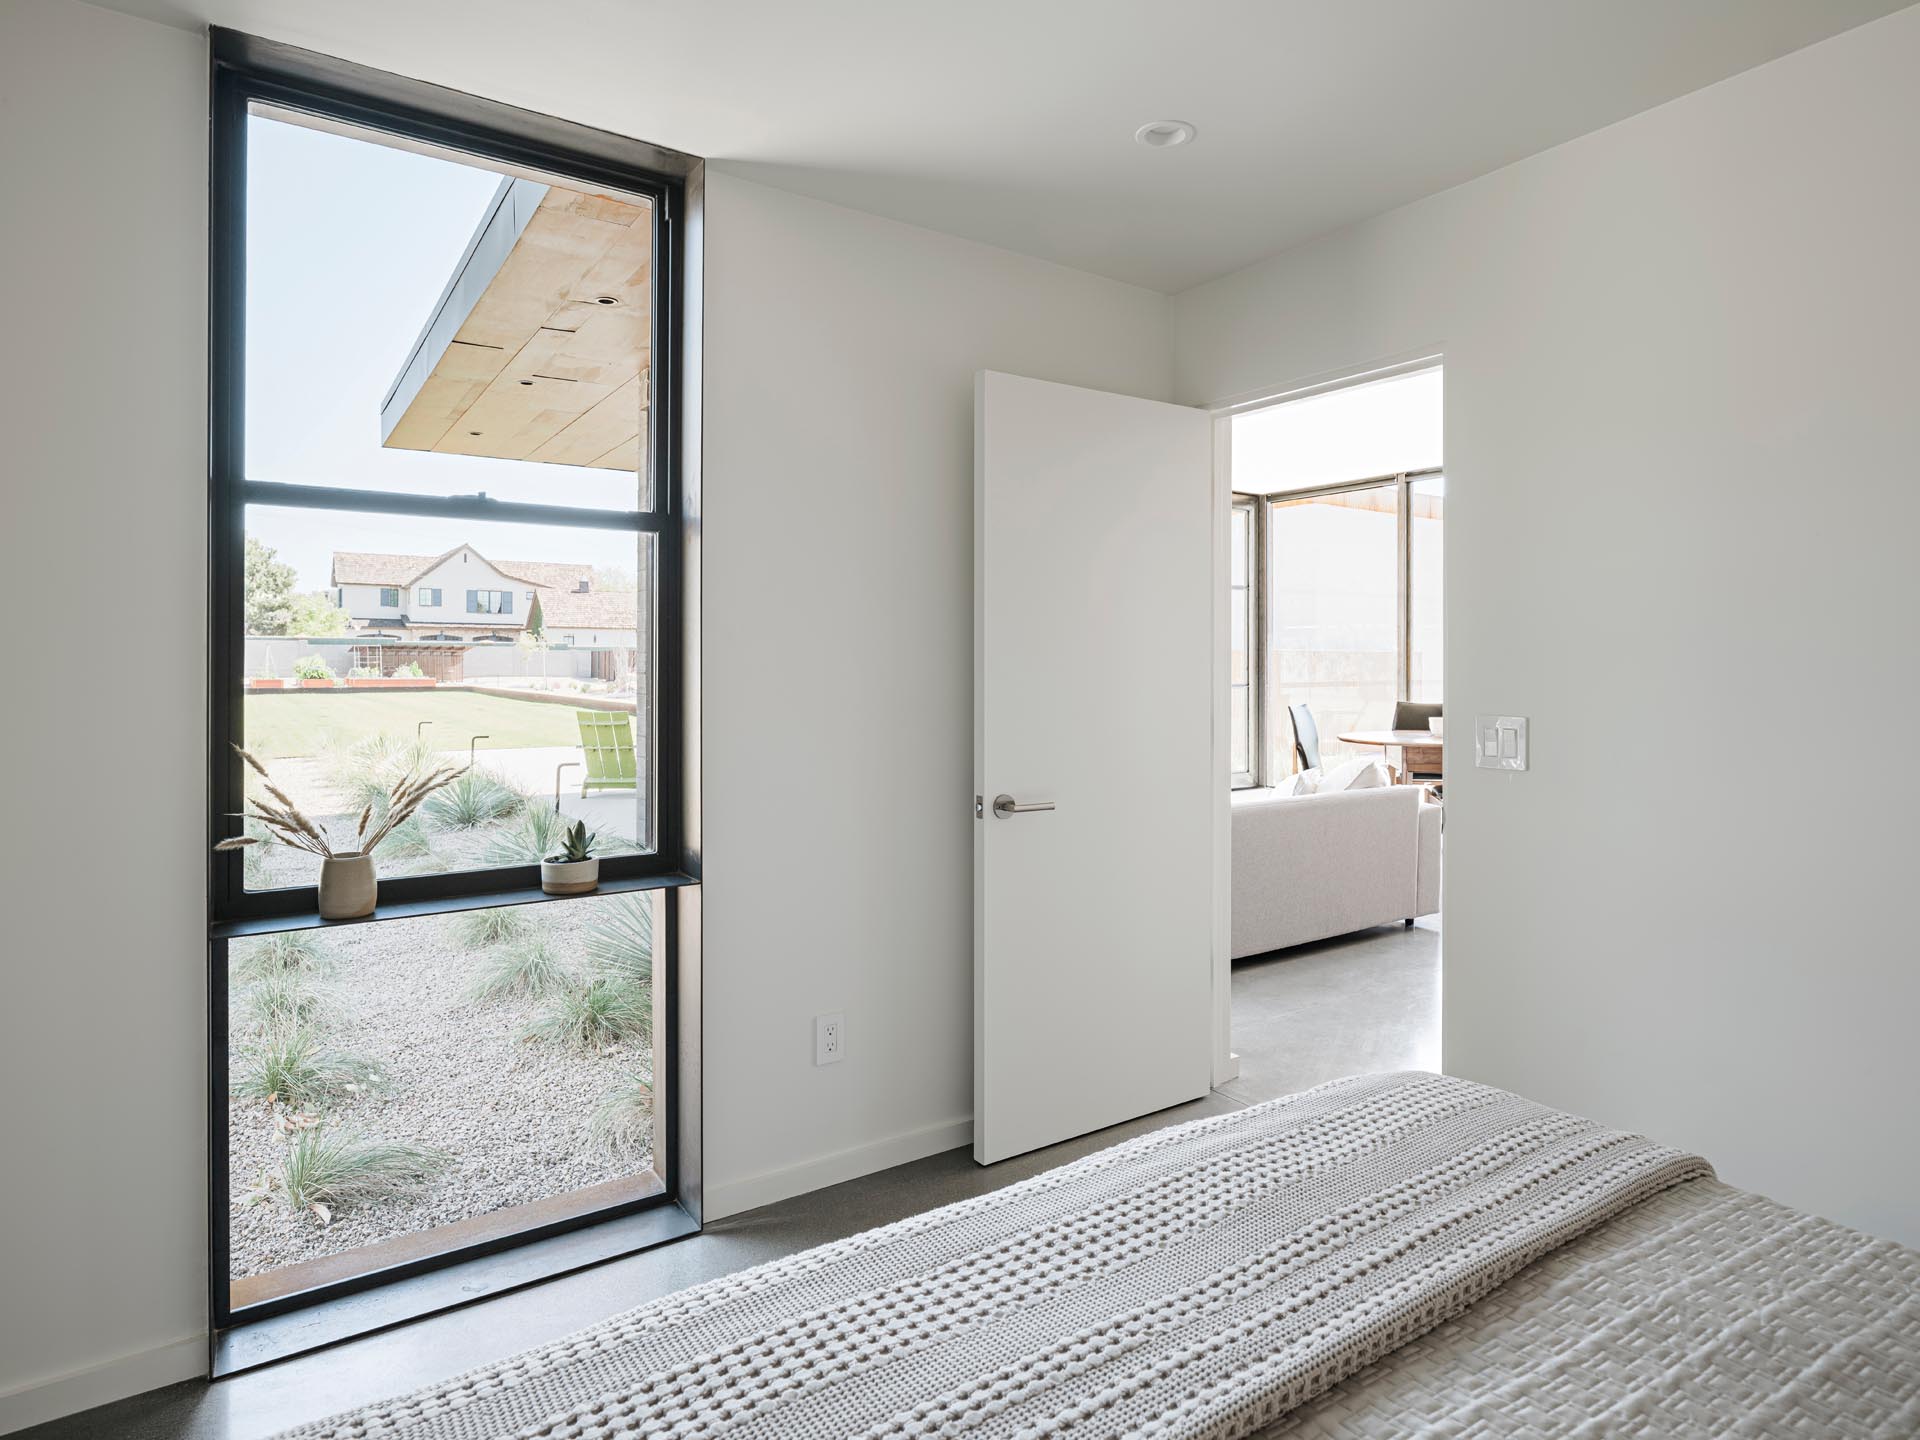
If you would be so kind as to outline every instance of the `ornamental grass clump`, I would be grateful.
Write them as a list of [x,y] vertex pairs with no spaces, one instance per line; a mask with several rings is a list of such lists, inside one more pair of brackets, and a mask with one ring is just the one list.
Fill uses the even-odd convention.
[[379,1066],[373,1061],[331,1049],[309,1025],[296,1022],[273,1025],[236,1047],[230,1089],[235,1096],[298,1109],[369,1093],[381,1087],[384,1080]]
[[483,1000],[504,998],[512,996],[542,997],[560,990],[572,982],[573,977],[544,937],[537,936],[500,949],[494,949],[483,957],[471,988],[473,998]]
[[642,1073],[633,1073],[620,1080],[601,1094],[589,1119],[589,1134],[593,1140],[615,1159],[630,1159],[649,1154],[652,1150],[654,1095],[650,1078]]
[[467,949],[482,949],[521,938],[528,933],[531,923],[516,906],[504,906],[463,912],[453,917],[451,923],[452,934],[457,943]]
[[418,1192],[450,1163],[451,1157],[442,1151],[395,1142],[372,1140],[327,1126],[298,1133],[287,1147],[278,1175],[269,1179],[268,1188],[278,1188],[291,1208],[311,1211],[324,1223],[330,1223],[334,1210],[362,1202],[406,1198]]
[[583,1053],[599,1054],[627,1043],[645,1044],[651,1030],[651,1002],[644,988],[611,976],[597,976],[582,984],[576,984],[556,992],[549,1001],[546,1010],[522,1032],[527,1039],[561,1043]]

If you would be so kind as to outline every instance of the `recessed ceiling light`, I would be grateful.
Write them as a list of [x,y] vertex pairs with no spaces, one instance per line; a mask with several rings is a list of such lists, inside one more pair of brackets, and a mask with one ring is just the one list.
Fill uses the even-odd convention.
[[618,303],[617,297],[606,295],[596,296],[593,303],[604,306],[612,306]]
[[1135,142],[1150,148],[1168,148],[1186,144],[1193,140],[1197,132],[1191,123],[1174,120],[1159,120],[1142,125],[1134,134]]

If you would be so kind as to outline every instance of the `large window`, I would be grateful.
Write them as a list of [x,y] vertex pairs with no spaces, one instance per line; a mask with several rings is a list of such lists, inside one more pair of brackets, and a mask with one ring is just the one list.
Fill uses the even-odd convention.
[[[1323,763],[1382,752],[1382,747],[1343,740],[1343,736],[1391,729],[1397,700],[1442,701],[1442,573],[1441,372],[1431,368],[1240,413],[1232,418],[1234,667],[1230,704],[1256,737],[1250,754],[1235,741],[1231,764],[1235,788],[1271,783],[1298,767],[1290,707],[1305,705],[1313,716]],[[1243,696],[1238,644],[1243,613],[1254,634],[1252,681]],[[1241,545],[1251,545],[1252,592],[1243,594]]]
[[[684,493],[674,435],[679,267],[673,217],[685,200],[683,157],[216,31],[212,403],[212,838],[253,842],[215,855],[210,877],[214,1058],[212,1223],[215,1325],[228,1327],[598,1221],[634,1217],[675,1200],[676,890],[689,883],[681,637],[691,618],[680,559]],[[379,903],[368,918],[328,925],[316,913],[322,850],[353,852],[372,834]],[[560,901],[540,892],[540,865],[578,824],[601,863],[598,893]],[[420,1311],[463,1298],[452,1281],[393,1302]],[[634,1248],[636,1232],[611,1228],[571,1257]],[[436,774],[455,777],[416,806],[407,794]],[[297,810],[310,844],[270,816]],[[405,1315],[360,1302],[371,1325]]]
[[1230,658],[1229,695],[1231,768],[1234,787],[1241,788],[1257,784],[1255,753],[1258,731],[1258,688],[1256,682],[1255,638],[1257,631],[1257,617],[1255,573],[1259,504],[1251,497],[1235,497],[1230,520]]

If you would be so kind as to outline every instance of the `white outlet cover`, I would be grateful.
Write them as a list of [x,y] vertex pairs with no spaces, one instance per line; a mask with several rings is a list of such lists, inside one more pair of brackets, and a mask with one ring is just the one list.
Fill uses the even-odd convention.
[[815,1064],[819,1066],[837,1063],[845,1058],[845,1019],[843,1013],[835,1012],[816,1016],[814,1022]]
[[1475,765],[1480,768],[1514,771],[1528,770],[1528,717],[1507,715],[1482,715],[1475,718]]

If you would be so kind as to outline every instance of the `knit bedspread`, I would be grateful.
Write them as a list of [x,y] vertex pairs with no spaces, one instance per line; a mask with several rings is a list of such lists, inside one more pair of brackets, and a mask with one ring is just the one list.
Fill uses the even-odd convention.
[[1021,1183],[677,1293],[558,1342],[404,1397],[288,1433],[302,1438],[406,1435],[412,1440],[661,1436],[756,1440],[1143,1436],[1219,1440],[1249,1435],[1464,1310],[1527,1265],[1649,1197],[1712,1172],[1703,1160],[1482,1085],[1421,1072],[1361,1077],[1239,1111],[1153,1132]]

